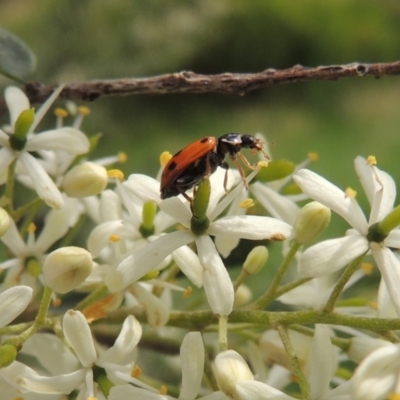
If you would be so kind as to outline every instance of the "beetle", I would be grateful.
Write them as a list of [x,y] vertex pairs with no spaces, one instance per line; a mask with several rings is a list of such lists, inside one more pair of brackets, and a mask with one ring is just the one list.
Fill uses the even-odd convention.
[[[252,135],[243,135],[236,133],[228,133],[218,138],[211,136],[204,137],[190,144],[175,154],[166,165],[163,171],[161,178],[160,190],[162,199],[169,198],[181,194],[192,203],[192,199],[187,195],[186,191],[196,186],[207,176],[212,174],[219,166],[227,170],[229,167],[228,163],[224,161],[226,154],[232,159],[238,168],[246,187],[247,185],[244,172],[237,160],[238,155],[245,165],[250,168],[255,169],[241,153],[242,148],[247,148],[255,152],[262,152],[265,157],[269,158],[267,154],[263,151],[263,147],[261,141]],[[227,172],[224,181],[224,188],[227,193]]]

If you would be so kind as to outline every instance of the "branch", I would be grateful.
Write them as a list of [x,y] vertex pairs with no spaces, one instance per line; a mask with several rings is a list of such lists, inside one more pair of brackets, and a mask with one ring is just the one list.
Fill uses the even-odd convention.
[[[195,94],[214,93],[244,95],[252,91],[269,87],[273,85],[318,80],[336,80],[346,77],[353,77],[372,76],[376,78],[387,75],[400,75],[400,61],[388,63],[374,63],[370,64],[356,63],[341,65],[320,66],[312,68],[299,65],[283,70],[268,69],[257,73],[225,73],[213,75],[204,75],[186,71],[146,78],[132,78],[105,80],[96,80],[67,84],[61,93],[59,98],[77,101],[93,101],[103,96],[144,95],[162,95],[176,93],[191,93]],[[43,103],[48,98],[57,85],[46,85],[36,82],[30,82],[25,85],[25,90],[31,102]],[[5,103],[0,100],[0,115],[5,109]]]

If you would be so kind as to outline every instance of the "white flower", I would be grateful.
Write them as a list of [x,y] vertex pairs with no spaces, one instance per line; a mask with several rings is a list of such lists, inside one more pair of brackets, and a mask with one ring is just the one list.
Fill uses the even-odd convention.
[[[12,148],[9,141],[10,137],[7,133],[0,129],[0,173],[4,171],[10,165],[13,160],[17,158],[22,165],[24,171],[30,178],[39,197],[43,199],[50,207],[58,209],[62,207],[63,203],[63,199],[60,192],[52,180],[39,161],[29,152],[52,151],[62,151],[76,155],[86,153],[89,149],[90,145],[88,140],[84,134],[74,128],[65,127],[57,129],[45,131],[38,135],[34,134],[34,131],[48,109],[61,92],[63,86],[60,86],[47,100],[38,111],[26,137],[27,141],[21,150],[16,150]],[[11,122],[11,133],[14,133],[15,123],[22,112],[30,108],[29,100],[21,90],[15,87],[8,87],[5,92],[5,99],[10,112]]]
[[121,331],[113,345],[98,357],[90,329],[85,317],[78,311],[70,310],[64,315],[63,322],[63,329],[65,337],[75,352],[83,367],[78,371],[83,371],[82,388],[85,398],[95,396],[95,387],[93,379],[93,371],[92,367],[99,366],[105,370],[108,378],[115,384],[121,384],[121,377],[126,377],[125,381],[128,381],[134,364],[134,352],[137,344],[141,338],[142,330],[141,326],[137,320],[131,315],[126,318],[122,326]]
[[397,291],[400,286],[400,261],[394,254],[390,248],[400,248],[400,229],[392,230],[386,238],[381,243],[369,242],[367,238],[368,230],[371,225],[380,221],[392,210],[396,195],[396,189],[393,179],[386,173],[373,166],[367,164],[366,160],[358,156],[355,161],[355,168],[371,206],[369,222],[365,217],[356,200],[328,181],[311,171],[303,169],[297,172],[294,176],[295,181],[307,195],[325,205],[343,217],[352,227],[344,237],[321,242],[307,249],[299,259],[299,273],[304,276],[317,277],[337,271],[359,256],[370,250],[377,264],[397,312],[400,316],[400,298]]
[[26,243],[22,238],[13,220],[12,219],[8,230],[0,239],[15,257],[0,263],[0,268],[9,270],[7,276],[1,287],[8,287],[23,283],[32,287],[36,287],[36,276],[28,271],[27,266],[27,262],[31,258],[36,259],[39,263],[43,262],[47,249],[58,240],[65,235],[69,227],[69,209],[66,207],[60,210],[52,210],[46,215],[44,227],[36,239],[34,229],[29,229],[28,236]]
[[[197,396],[200,388],[203,375],[204,363],[204,347],[200,332],[189,332],[185,337],[182,343],[180,351],[180,360],[182,372],[182,383],[179,398],[181,400],[194,400]],[[161,394],[150,388],[148,390],[135,387],[131,385],[120,385],[112,388],[108,400],[116,400],[134,398],[150,400],[161,400],[174,399],[173,397]],[[219,393],[217,397],[207,397],[209,400],[221,398]]]
[[[285,240],[290,236],[292,229],[288,224],[268,217],[242,215],[238,216],[228,216],[216,219],[244,187],[242,182],[226,196],[222,201],[218,202],[225,193],[221,183],[223,178],[217,171],[211,178],[222,179],[212,189],[207,215],[210,221],[210,225],[205,234],[196,235],[190,231],[191,221],[192,216],[187,203],[183,203],[180,198],[175,197],[160,201],[159,188],[159,183],[151,178],[141,175],[132,175],[124,185],[137,196],[145,200],[154,200],[162,210],[188,229],[173,232],[160,237],[127,257],[117,266],[116,270],[111,271],[106,278],[106,283],[111,291],[117,291],[125,288],[142,277],[177,249],[195,241],[199,259],[203,269],[203,285],[210,305],[214,313],[221,315],[228,315],[232,310],[234,298],[234,293],[231,280],[210,236],[229,235],[234,238],[243,238],[253,240],[267,239],[274,240]],[[251,180],[257,171],[254,171],[247,179]]]
[[379,348],[366,357],[356,370],[352,379],[353,395],[353,400],[383,400],[389,397],[394,399],[400,395],[400,344],[390,344]]

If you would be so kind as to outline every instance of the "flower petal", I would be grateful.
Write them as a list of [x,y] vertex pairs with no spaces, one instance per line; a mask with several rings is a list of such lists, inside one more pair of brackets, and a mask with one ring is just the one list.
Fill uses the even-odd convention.
[[4,94],[6,103],[9,110],[10,116],[10,121],[13,128],[15,123],[22,111],[30,109],[30,104],[29,100],[23,91],[16,87],[12,86],[6,88]]
[[184,337],[180,351],[180,358],[182,373],[182,383],[179,398],[181,400],[193,400],[196,398],[200,388],[202,380],[204,368],[204,346],[200,332],[190,332]]
[[147,201],[152,200],[158,204],[161,200],[160,195],[160,183],[155,179],[145,175],[139,174],[131,174],[128,179],[128,180],[123,183],[123,186],[129,191],[138,197],[143,201]]
[[26,309],[31,300],[33,291],[31,287],[25,286],[16,286],[8,289],[0,294],[0,328],[6,325],[12,321],[20,314]]
[[25,150],[27,151],[50,150],[55,151],[64,151],[71,154],[84,154],[88,152],[90,148],[90,144],[88,138],[80,131],[74,128],[68,127],[58,128],[60,129],[49,130],[31,137],[29,137]]
[[251,185],[251,191],[255,197],[260,203],[273,217],[281,220],[286,222],[291,225],[293,225],[295,221],[300,208],[295,202],[287,197],[282,195],[274,190],[263,184],[259,182],[255,182],[255,183]]
[[43,199],[49,206],[53,208],[58,209],[62,207],[64,203],[63,197],[55,184],[37,160],[30,154],[24,151],[20,153],[19,157],[19,161],[23,164],[35,187],[35,189],[39,197]]
[[368,250],[368,243],[366,239],[357,233],[341,238],[328,240],[319,243],[306,249],[304,253],[300,257],[298,267],[299,274],[303,277],[318,277],[335,272],[340,269],[359,256]]
[[125,320],[122,326],[122,328],[113,346],[112,346],[98,358],[97,365],[102,366],[103,363],[109,363],[109,362],[122,365],[132,362],[132,352],[138,344],[142,334],[142,328],[140,324],[133,315],[129,315]]
[[385,282],[388,292],[399,317],[400,317],[400,298],[398,292],[400,285],[400,260],[396,256],[389,248],[385,247],[381,247],[381,245],[376,243],[371,243],[371,248],[372,254],[382,275],[382,277]]
[[278,241],[282,241],[288,239],[292,232],[292,227],[286,223],[270,217],[242,215],[243,216],[230,216],[224,217],[216,221],[212,222],[208,230],[208,234],[217,236],[220,234],[227,234],[232,237],[254,240],[259,240],[266,239]]
[[188,246],[182,246],[173,252],[172,256],[175,262],[181,270],[197,287],[201,287],[203,283],[203,279],[202,275],[203,273],[203,269],[198,258],[197,254],[192,251]]
[[49,377],[40,375],[34,370],[17,361],[15,361],[8,367],[1,369],[0,374],[7,382],[22,392],[31,392],[47,394],[68,394],[79,387],[85,377],[85,369],[81,369],[72,373]]
[[15,156],[14,152],[7,148],[4,147],[0,149],[0,172],[4,170],[5,171],[11,163],[14,160]]
[[367,235],[368,225],[366,218],[356,200],[349,197],[339,188],[317,174],[307,169],[301,169],[294,174],[293,179],[300,187],[306,195],[313,199],[318,201],[337,213],[341,216],[353,227],[362,234]]
[[89,325],[83,314],[80,311],[70,310],[65,313],[63,320],[63,331],[66,338],[84,367],[92,367],[97,359],[95,347]]
[[264,383],[257,381],[251,381],[247,380],[238,382],[236,386],[236,391],[240,399],[246,399],[269,400],[295,400],[295,398],[289,396],[275,388]]
[[163,236],[148,244],[123,260],[116,269],[109,272],[106,277],[106,284],[111,292],[122,290],[145,275],[154,268],[176,249],[189,243],[194,240],[193,233],[186,231],[176,231]]
[[175,219],[175,221],[180,223],[187,228],[190,227],[190,222],[192,215],[189,209],[188,204],[183,202],[180,198],[176,197],[172,197],[164,200],[159,204],[161,210],[170,216]]
[[309,380],[311,391],[311,399],[321,399],[325,397],[329,390],[330,381],[333,377],[337,367],[337,351],[332,345],[329,333],[329,329],[326,325],[316,324],[314,336],[311,348],[310,367],[311,370]]
[[219,255],[216,250],[215,246],[210,237],[204,235],[196,237],[196,243],[200,262],[204,268],[203,273],[203,284],[209,304],[214,313],[220,315],[229,315],[232,311],[234,300],[234,292],[232,282],[226,269]]
[[395,383],[398,378],[400,363],[400,344],[393,344],[390,346],[384,346],[374,351],[368,356],[364,360],[357,368],[352,379],[353,381],[353,400],[375,400],[386,399],[388,394],[393,391]]

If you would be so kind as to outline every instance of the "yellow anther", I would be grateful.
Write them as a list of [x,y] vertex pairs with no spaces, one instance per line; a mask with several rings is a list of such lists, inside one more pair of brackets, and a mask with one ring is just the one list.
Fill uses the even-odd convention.
[[131,375],[132,377],[137,378],[141,375],[142,371],[140,367],[137,365],[136,364],[131,373]]
[[193,288],[190,286],[188,286],[188,287],[185,292],[184,291],[183,297],[186,299],[190,297],[193,291]]
[[30,233],[34,233],[36,230],[36,225],[34,223],[30,223],[27,230],[29,234]]
[[372,309],[377,310],[378,308],[378,303],[374,301],[371,301],[369,304],[369,305]]
[[268,161],[260,161],[257,163],[257,167],[261,167],[265,168],[268,167],[269,163]]
[[388,396],[388,400],[400,400],[400,393],[392,393]]
[[122,171],[117,169],[112,169],[107,171],[107,174],[109,178],[114,178],[119,180],[122,181],[124,180],[124,175]]
[[319,158],[319,154],[315,152],[309,152],[307,156],[310,161],[317,161]]
[[84,116],[89,115],[91,111],[89,107],[85,106],[79,106],[78,108],[78,112],[82,115]]
[[245,209],[246,209],[250,208],[254,206],[254,200],[250,198],[248,198],[240,202],[239,207]]
[[52,304],[54,307],[58,307],[62,304],[62,300],[60,298],[56,298],[52,300]]
[[119,164],[120,163],[125,163],[127,161],[128,157],[126,153],[124,152],[118,152],[117,156]]
[[112,234],[109,236],[109,240],[111,243],[115,243],[120,241],[120,236],[116,234]]
[[368,156],[367,160],[367,164],[371,166],[376,165],[377,163],[376,157],[371,155],[369,156]]
[[160,389],[160,394],[165,395],[167,395],[168,391],[167,387],[164,385],[162,385]]
[[64,118],[68,116],[68,111],[63,108],[59,107],[55,109],[54,113],[57,117]]
[[361,266],[362,269],[366,275],[371,275],[373,271],[374,267],[373,264],[369,263],[362,263]]
[[160,164],[163,168],[169,162],[172,157],[172,154],[170,152],[166,151],[160,155]]
[[350,187],[345,190],[346,197],[354,199],[356,198],[357,192],[351,188]]

